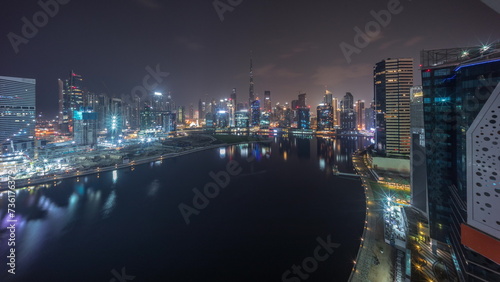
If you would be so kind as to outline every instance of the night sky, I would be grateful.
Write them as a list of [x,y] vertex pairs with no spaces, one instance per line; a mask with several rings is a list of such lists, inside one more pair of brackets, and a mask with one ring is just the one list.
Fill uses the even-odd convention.
[[[171,73],[156,89],[161,92],[170,92],[178,105],[197,105],[198,99],[207,96],[217,98],[228,97],[233,87],[237,88],[238,100],[248,101],[248,78],[250,50],[253,51],[256,94],[262,96],[265,90],[271,90],[273,102],[289,102],[296,98],[300,90],[307,93],[307,103],[315,107],[321,100],[326,86],[339,98],[349,91],[356,99],[373,100],[372,71],[374,63],[389,57],[413,57],[418,68],[420,50],[472,46],[489,43],[500,39],[500,14],[478,0],[427,0],[417,1],[401,0],[398,14],[393,14],[389,23],[357,54],[352,54],[349,64],[339,46],[343,41],[354,46],[355,26],[365,30],[365,25],[374,19],[370,11],[380,11],[396,0],[342,0],[338,1],[326,0],[310,1],[220,0],[221,3],[240,3],[230,12],[225,12],[221,20],[211,0],[170,1],[148,0],[112,0],[96,1],[70,0],[67,4],[59,5],[59,11],[25,44],[20,44],[17,55],[9,40],[9,32],[22,37],[23,16],[33,23],[33,15],[42,10],[36,0],[4,1],[0,13],[0,75],[33,78],[37,79],[37,111],[50,118],[57,112],[57,78],[65,79],[71,69],[84,76],[86,88],[97,93],[108,93],[118,96],[123,93],[129,94],[134,87],[142,85],[142,80],[148,73],[145,68],[160,66],[161,71]],[[416,84],[421,83],[416,74]]]

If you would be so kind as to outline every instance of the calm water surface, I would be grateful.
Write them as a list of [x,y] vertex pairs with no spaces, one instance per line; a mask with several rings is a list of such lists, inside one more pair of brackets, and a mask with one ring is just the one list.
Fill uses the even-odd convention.
[[[135,279],[125,281],[282,281],[283,273],[306,260],[311,273],[301,270],[308,281],[347,281],[357,252],[364,222],[365,205],[360,180],[334,176],[331,171],[332,165],[338,165],[340,171],[352,172],[351,153],[368,141],[355,138],[321,139],[314,138],[275,138],[272,143],[227,146],[130,168],[64,180],[56,185],[18,191],[16,197],[16,275],[7,273],[8,266],[4,262],[0,266],[0,281],[110,281],[125,268],[125,273]],[[193,210],[194,187],[201,191],[209,183],[215,183],[210,173],[226,172],[228,163],[238,172],[211,188],[226,184],[213,198],[197,200],[198,209]],[[0,202],[0,261],[7,262],[8,248],[7,195],[3,193]],[[319,238],[327,242],[328,238],[339,245],[327,259],[315,265],[308,257],[313,257]],[[178,206],[183,203],[194,213],[184,217]],[[290,282],[305,281],[293,273],[287,276]],[[321,251],[323,258],[328,253]]]

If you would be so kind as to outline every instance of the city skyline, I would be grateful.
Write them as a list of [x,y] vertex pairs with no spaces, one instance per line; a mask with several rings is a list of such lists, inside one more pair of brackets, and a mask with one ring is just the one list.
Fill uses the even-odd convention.
[[500,29],[500,0],[419,1],[405,0],[283,2],[231,0],[192,1],[110,0],[98,4],[67,0],[34,0],[9,3],[0,13],[0,26],[5,39],[0,41],[0,243],[0,255],[8,260],[0,266],[0,281],[72,281],[76,277],[83,281],[99,281],[113,274],[115,280],[182,281],[458,281],[463,282],[500,281],[500,127]]
[[[388,9],[389,1],[379,1],[365,5],[345,1],[339,10],[339,4],[326,2],[312,3],[288,2],[285,7],[279,4],[259,1],[242,3],[223,15],[223,22],[210,2],[189,5],[185,3],[163,4],[153,1],[128,1],[119,5],[114,1],[101,4],[99,11],[85,3],[69,2],[59,5],[58,10],[28,41],[17,46],[17,55],[7,35],[12,33],[22,37],[23,16],[30,21],[35,13],[43,9],[35,3],[27,6],[11,2],[3,12],[9,14],[1,19],[7,37],[0,44],[2,65],[0,71],[3,75],[15,77],[29,77],[37,79],[37,94],[42,98],[36,108],[50,116],[55,116],[57,99],[57,78],[63,79],[70,68],[84,76],[88,90],[115,95],[131,93],[135,86],[141,86],[144,77],[148,74],[147,67],[170,73],[157,87],[159,92],[170,92],[179,105],[188,105],[207,95],[215,98],[228,96],[235,87],[242,98],[248,87],[248,69],[249,51],[253,51],[255,93],[261,97],[267,89],[273,93],[273,102],[287,102],[300,92],[308,93],[310,104],[314,106],[322,102],[325,86],[339,99],[348,91],[357,98],[370,102],[372,98],[372,69],[375,62],[392,57],[407,57],[418,58],[420,50],[485,44],[500,36],[499,32],[488,27],[500,18],[496,12],[481,2],[459,1],[434,3],[432,12],[425,9],[430,3],[401,1],[397,14],[392,14],[380,28],[378,35],[356,53],[346,56],[340,47],[342,43],[355,47],[356,28],[363,30],[366,25],[375,20],[374,14]],[[453,4],[455,16],[445,20],[438,13]],[[78,13],[93,15],[93,23],[82,20]],[[133,16],[143,23],[137,27],[126,19]],[[82,25],[89,26],[74,37],[72,29],[80,29]],[[105,17],[119,6],[121,13]],[[423,22],[419,20],[425,12],[430,13]],[[204,23],[202,29],[191,22]],[[419,85],[419,77],[415,74],[415,85]],[[434,30],[424,35],[421,30]],[[300,21],[293,20],[301,16],[305,19]],[[60,41],[69,44],[53,44]],[[284,8],[289,12],[281,13]]]

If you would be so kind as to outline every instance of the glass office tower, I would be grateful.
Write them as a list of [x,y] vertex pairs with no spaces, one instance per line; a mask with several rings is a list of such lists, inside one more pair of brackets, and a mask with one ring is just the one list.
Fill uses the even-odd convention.
[[35,92],[36,80],[34,79],[12,77],[0,76],[0,144],[7,142],[20,140],[24,141],[29,140],[34,140],[35,132],[35,117],[36,105]]
[[[500,281],[500,223],[498,215],[500,214],[500,190],[494,187],[499,185],[497,177],[500,166],[498,138],[500,133],[493,110],[498,112],[500,108],[491,109],[497,102],[500,89],[494,90],[500,81],[500,43],[488,46],[421,51],[421,71],[422,77],[428,196],[428,204],[430,235],[433,240],[433,250],[450,247],[454,263],[461,281]],[[482,142],[488,142],[488,146],[481,146]],[[485,249],[484,242],[489,242]]]

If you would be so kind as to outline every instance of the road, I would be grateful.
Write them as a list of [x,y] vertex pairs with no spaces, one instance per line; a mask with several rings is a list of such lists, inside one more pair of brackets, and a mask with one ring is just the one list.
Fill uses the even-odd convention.
[[373,193],[369,180],[375,180],[365,163],[363,155],[360,155],[360,152],[356,152],[353,156],[353,164],[357,172],[361,177],[365,191],[367,212],[365,222],[365,228],[360,243],[360,249],[349,281],[352,282],[363,281],[361,282],[371,281],[375,282],[393,281],[393,249],[384,242],[383,225],[383,217],[382,208],[375,199]]

